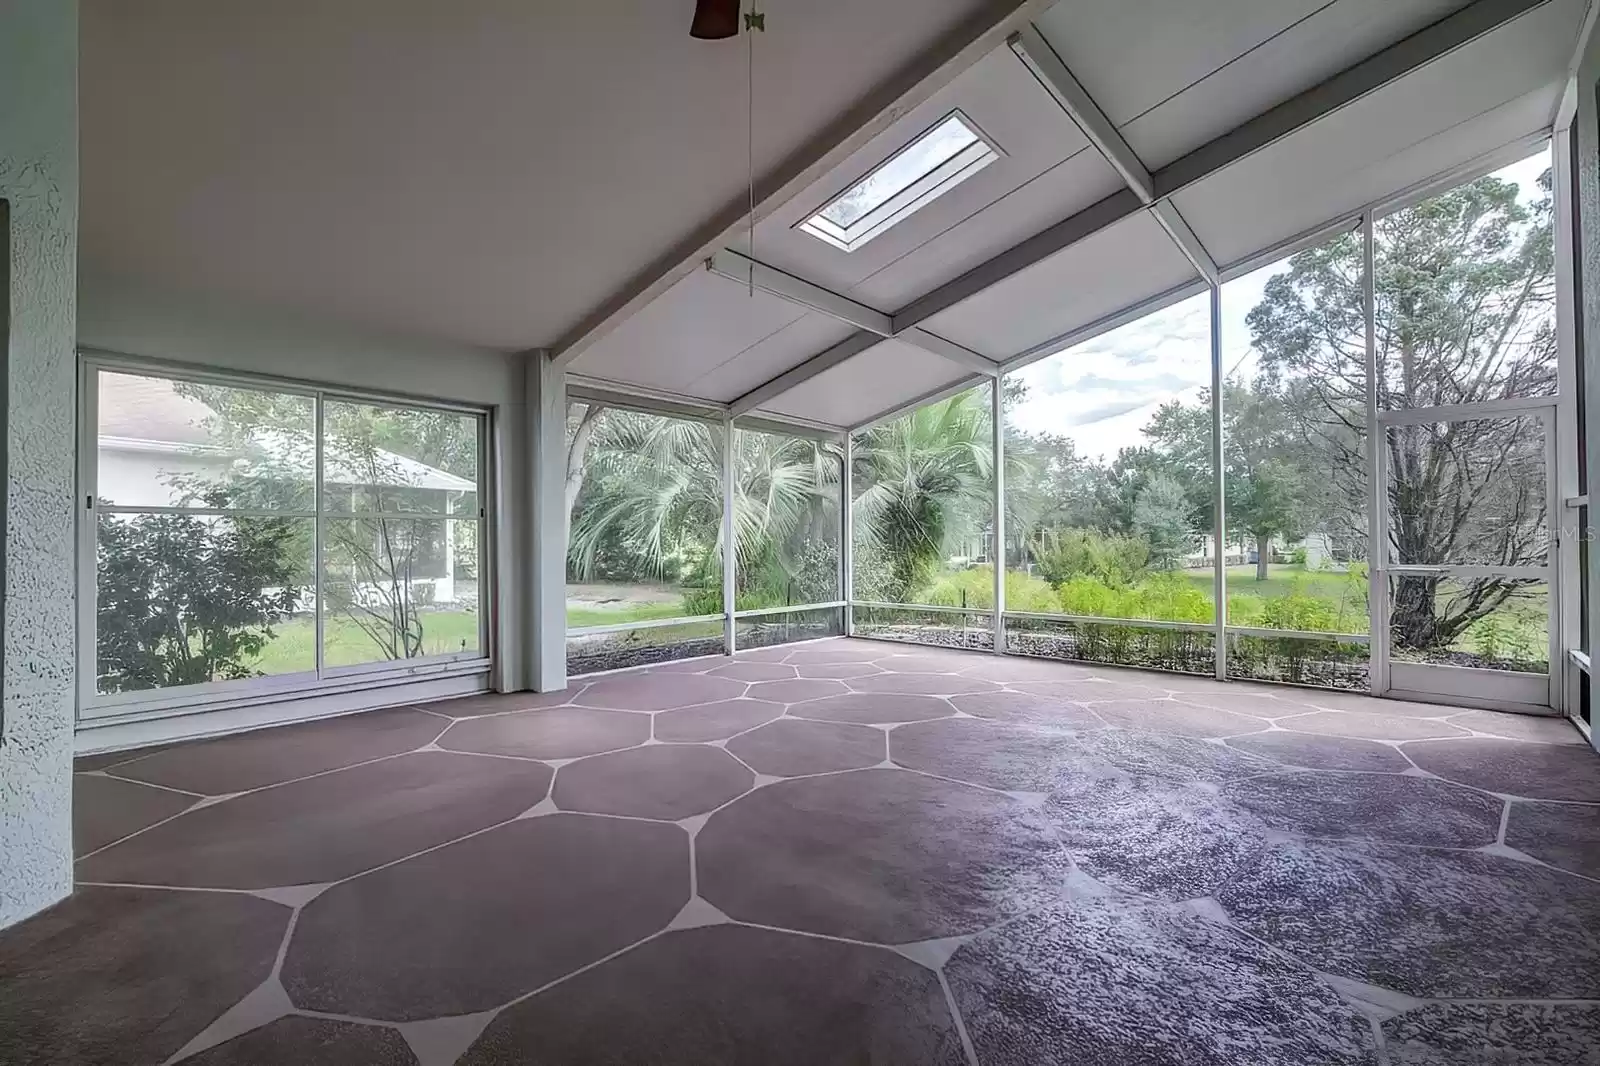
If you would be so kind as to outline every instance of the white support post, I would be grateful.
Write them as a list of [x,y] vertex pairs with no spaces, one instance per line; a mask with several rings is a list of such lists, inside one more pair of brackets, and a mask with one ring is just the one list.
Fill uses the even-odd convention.
[[736,472],[735,467],[735,427],[732,417],[723,419],[722,464],[721,480],[723,509],[722,518],[722,597],[725,633],[725,651],[729,656],[736,652],[736,625],[735,621],[737,562],[735,531]]
[[324,565],[325,561],[323,524],[326,510],[324,469],[325,465],[324,442],[324,397],[319,393],[313,399],[314,408],[313,507],[313,551],[314,667],[317,679],[323,679],[325,670],[325,640]]
[[991,552],[994,571],[994,605],[993,628],[995,654],[1005,654],[1005,490],[1004,467],[1004,420],[1003,379],[997,378],[990,383],[992,407],[994,508],[993,519],[993,540]]
[[853,606],[854,596],[853,573],[853,470],[854,434],[847,431],[844,435],[841,480],[841,547],[840,556],[841,578],[840,585],[841,597],[844,601],[844,632],[846,636],[853,636],[854,628]]
[[1581,688],[1570,652],[1581,649],[1580,545],[1587,532],[1579,527],[1580,508],[1566,505],[1586,490],[1579,482],[1577,339],[1579,309],[1575,284],[1576,240],[1573,192],[1574,178],[1573,134],[1570,125],[1571,109],[1565,107],[1570,122],[1554,131],[1551,148],[1554,201],[1554,252],[1559,395],[1555,432],[1557,445],[1556,466],[1556,579],[1550,586],[1551,609],[1555,612],[1550,662],[1552,707],[1565,714],[1576,712]]
[[568,536],[565,502],[567,454],[566,433],[566,376],[543,351],[530,357],[528,367],[528,410],[531,415],[530,438],[534,450],[531,474],[533,522],[529,523],[526,550],[532,569],[532,594],[527,616],[531,624],[529,639],[532,645],[530,687],[539,692],[558,691],[567,687],[565,596],[567,540]]
[[1213,578],[1215,607],[1214,674],[1218,680],[1227,680],[1227,626],[1226,547],[1227,517],[1225,497],[1226,479],[1224,464],[1223,371],[1221,325],[1221,286],[1213,283],[1209,289],[1212,429],[1213,433],[1212,454],[1214,503],[1213,516]]
[[1389,657],[1387,517],[1386,466],[1384,460],[1387,429],[1378,423],[1378,371],[1375,314],[1375,227],[1372,213],[1363,215],[1363,310],[1365,325],[1366,367],[1367,499],[1369,515],[1368,567],[1369,571],[1369,677],[1371,694],[1382,695],[1389,689],[1388,669]]

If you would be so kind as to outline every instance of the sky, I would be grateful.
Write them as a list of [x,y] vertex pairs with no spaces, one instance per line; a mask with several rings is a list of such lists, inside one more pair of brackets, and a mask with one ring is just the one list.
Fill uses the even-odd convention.
[[[1209,296],[1203,293],[1014,372],[1029,388],[1028,400],[1008,410],[1007,418],[1024,431],[1071,436],[1081,456],[1112,460],[1120,448],[1143,443],[1142,429],[1162,403],[1177,399],[1193,404],[1210,383]],[[1222,356],[1225,373],[1248,372],[1254,360],[1245,317],[1258,302],[1269,279],[1288,267],[1282,260],[1224,285],[1221,313]],[[1548,154],[1543,152],[1496,172],[1499,177],[1518,182],[1524,201],[1533,198],[1538,177],[1548,165]]]

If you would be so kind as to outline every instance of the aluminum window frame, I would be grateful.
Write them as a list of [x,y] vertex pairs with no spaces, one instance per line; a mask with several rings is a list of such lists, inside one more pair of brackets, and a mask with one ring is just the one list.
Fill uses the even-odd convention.
[[[253,702],[334,694],[371,684],[397,684],[440,677],[490,673],[495,660],[492,618],[496,611],[495,522],[492,410],[486,406],[437,401],[202,366],[87,347],[78,348],[77,496],[85,505],[74,508],[77,531],[78,607],[76,640],[79,681],[76,691],[75,722],[82,729],[226,709]],[[323,409],[328,400],[400,410],[435,411],[474,418],[477,426],[477,513],[380,514],[369,517],[475,522],[478,528],[478,572],[477,649],[330,667],[325,664],[322,554],[324,521],[364,516],[323,511]],[[313,529],[312,572],[314,652],[312,669],[257,677],[118,692],[98,690],[98,515],[166,513],[218,517],[263,517],[310,521]],[[274,511],[98,504],[99,376],[104,372],[309,397],[313,404],[314,459],[312,509]]]

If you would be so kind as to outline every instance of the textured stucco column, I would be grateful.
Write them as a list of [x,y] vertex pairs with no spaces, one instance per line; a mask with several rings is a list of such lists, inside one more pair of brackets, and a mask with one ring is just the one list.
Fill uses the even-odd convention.
[[3,716],[0,720],[0,926],[9,925],[65,897],[71,890],[71,765],[74,712],[74,419],[78,173],[77,146],[77,0],[9,0],[0,6],[0,198],[9,203],[10,231],[7,446],[8,490]]

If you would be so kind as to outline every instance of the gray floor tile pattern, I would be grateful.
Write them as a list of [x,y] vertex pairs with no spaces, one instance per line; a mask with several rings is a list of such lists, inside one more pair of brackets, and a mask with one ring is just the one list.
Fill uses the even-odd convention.
[[1592,1066],[1600,1052],[1600,761],[1565,723],[1453,708],[854,640],[828,640],[580,680],[567,693],[480,697],[80,761],[76,807],[79,894],[0,936],[0,1062],[490,1066],[529,1063],[1234,1066]]

